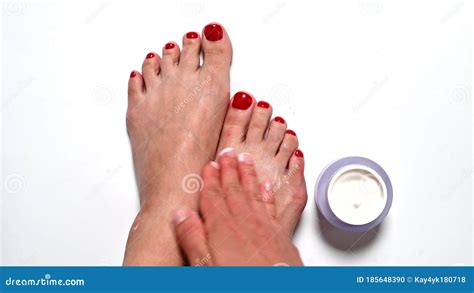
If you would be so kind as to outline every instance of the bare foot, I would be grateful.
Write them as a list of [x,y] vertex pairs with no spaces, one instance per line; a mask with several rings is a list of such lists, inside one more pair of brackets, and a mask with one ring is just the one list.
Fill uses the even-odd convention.
[[304,164],[303,153],[298,148],[298,140],[294,131],[288,129],[285,120],[279,116],[271,120],[272,108],[269,103],[263,101],[257,102],[250,94],[243,92],[238,92],[234,96],[229,107],[225,120],[219,144],[219,152],[228,147],[232,147],[236,153],[250,153],[254,159],[260,184],[265,183],[267,190],[263,200],[269,205],[275,205],[275,217],[283,226],[286,232],[292,236],[307,201],[307,194],[304,176]]
[[[203,30],[203,38],[197,32],[189,32],[182,39],[183,46],[182,51],[175,42],[168,43],[163,47],[162,58],[156,53],[149,53],[143,63],[142,72],[133,71],[130,76],[128,94],[127,127],[131,141],[135,171],[140,195],[141,209],[131,228],[125,253],[124,265],[178,265],[182,263],[172,229],[171,220],[174,212],[184,206],[193,210],[197,209],[197,198],[201,185],[199,174],[206,163],[213,158],[229,100],[229,76],[232,53],[232,46],[226,31],[219,24],[209,24]],[[200,65],[200,55],[202,51],[205,60]]]
[[223,266],[282,266],[303,265],[302,261],[297,250],[281,223],[272,216],[272,212],[261,199],[261,194],[253,159],[250,154],[239,154],[238,160],[232,151],[223,154],[218,160],[218,165],[214,162],[207,165],[203,171],[204,187],[200,199],[200,211],[204,220],[200,219],[196,212],[186,209],[178,211],[174,221],[178,242],[186,255],[191,265],[200,266],[218,265]]

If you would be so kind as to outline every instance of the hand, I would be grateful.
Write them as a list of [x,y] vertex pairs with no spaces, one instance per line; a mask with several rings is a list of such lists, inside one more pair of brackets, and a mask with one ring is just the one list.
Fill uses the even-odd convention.
[[303,265],[297,249],[292,243],[290,236],[282,232],[281,226],[273,216],[271,194],[265,193],[264,186],[259,186],[253,160],[249,154],[240,154],[237,159],[233,151],[227,151],[218,158],[218,163],[212,162],[206,165],[203,171],[204,186],[200,196],[200,210],[203,220],[197,214],[188,209],[184,209],[177,212],[174,222],[177,239],[180,246],[188,260],[190,265],[201,266],[217,265],[222,266],[248,266]]

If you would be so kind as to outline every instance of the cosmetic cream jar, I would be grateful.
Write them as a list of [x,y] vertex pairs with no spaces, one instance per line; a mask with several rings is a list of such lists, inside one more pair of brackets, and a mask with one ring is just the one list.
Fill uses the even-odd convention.
[[380,224],[389,212],[392,203],[393,195],[392,186],[389,177],[382,167],[373,161],[362,157],[347,157],[338,160],[332,163],[323,170],[317,181],[315,191],[315,198],[316,204],[321,214],[334,226],[340,229],[352,232],[362,232],[370,230]]

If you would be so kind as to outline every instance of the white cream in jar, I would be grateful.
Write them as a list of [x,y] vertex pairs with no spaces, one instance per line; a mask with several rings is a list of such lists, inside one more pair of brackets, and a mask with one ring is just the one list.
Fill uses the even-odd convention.
[[328,221],[335,226],[342,229],[357,232],[366,231],[378,225],[388,213],[391,206],[393,195],[391,183],[385,171],[376,163],[366,158],[360,157],[347,157],[334,162],[325,168],[318,179],[315,194],[315,199],[319,210]]

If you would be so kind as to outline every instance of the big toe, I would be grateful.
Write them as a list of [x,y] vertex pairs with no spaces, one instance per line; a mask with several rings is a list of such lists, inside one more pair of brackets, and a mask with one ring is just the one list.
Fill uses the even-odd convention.
[[203,30],[203,34],[202,47],[204,57],[203,70],[218,70],[218,68],[223,67],[225,68],[230,66],[232,57],[232,45],[229,37],[222,25],[216,23],[212,23],[205,26]]
[[236,93],[232,99],[227,112],[222,131],[218,150],[221,150],[227,147],[234,147],[244,141],[248,127],[252,114],[252,110],[255,100],[250,94],[241,91]]

